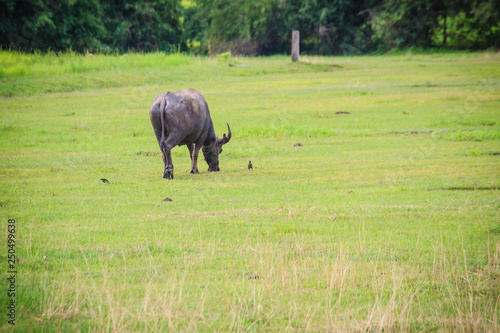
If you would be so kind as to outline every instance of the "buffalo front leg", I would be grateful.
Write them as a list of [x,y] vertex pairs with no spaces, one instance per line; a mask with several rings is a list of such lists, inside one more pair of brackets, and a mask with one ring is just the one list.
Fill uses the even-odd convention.
[[189,151],[192,163],[190,174],[198,174],[199,172],[197,166],[197,160],[200,148],[197,146],[199,145],[191,144],[186,145],[188,146]]
[[171,155],[171,148],[167,146],[164,146],[162,151],[164,160],[165,166],[163,177],[169,179],[169,180],[174,178],[173,171],[173,165]]

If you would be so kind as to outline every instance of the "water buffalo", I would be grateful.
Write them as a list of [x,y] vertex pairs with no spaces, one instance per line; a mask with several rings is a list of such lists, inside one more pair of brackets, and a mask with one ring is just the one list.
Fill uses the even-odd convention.
[[222,151],[222,146],[231,140],[231,131],[228,123],[228,136],[224,134],[222,138],[216,136],[207,103],[201,93],[193,89],[186,89],[181,91],[164,93],[156,96],[149,112],[151,121],[162,155],[164,163],[164,172],[163,177],[169,179],[173,179],[173,167],[171,155],[171,149],[177,145],[187,145],[190,155],[192,163],[190,172],[194,174],[199,173],[197,165],[197,160],[200,148],[208,165],[208,171],[220,171],[219,166],[219,155]]

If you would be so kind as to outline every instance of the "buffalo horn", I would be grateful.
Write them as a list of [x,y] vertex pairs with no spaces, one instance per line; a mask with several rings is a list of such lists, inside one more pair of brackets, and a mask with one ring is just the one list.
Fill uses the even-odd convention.
[[223,138],[221,140],[221,144],[225,144],[229,142],[231,138],[231,130],[228,123],[227,124],[228,129],[228,133],[227,137],[226,134],[223,134]]

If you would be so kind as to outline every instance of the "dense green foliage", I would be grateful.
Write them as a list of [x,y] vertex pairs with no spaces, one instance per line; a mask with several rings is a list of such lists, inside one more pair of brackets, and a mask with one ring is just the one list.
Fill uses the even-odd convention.
[[108,0],[48,0],[1,0],[0,5],[0,46],[16,50],[62,50],[114,52],[139,51],[168,51],[181,50],[199,53],[220,53],[230,50],[234,54],[250,55],[255,54],[265,55],[289,52],[291,30],[299,30],[301,34],[301,49],[303,53],[316,54],[357,54],[395,48],[446,46],[459,49],[481,49],[500,46],[500,13],[500,0],[413,0],[333,0],[256,0],[252,1],[216,0],[183,1],[183,5],[177,0],[112,1]]
[[12,1],[4,0],[0,4],[0,42],[3,47],[22,50],[49,50],[58,51],[71,49],[79,52],[90,51],[151,51],[156,50],[171,51],[181,43],[180,7],[177,0],[134,1],[128,0],[113,1],[107,0],[51,0],[47,1],[33,0]]
[[197,0],[191,1],[167,0],[118,1],[102,0],[47,0],[1,0],[0,5],[0,44],[3,49],[26,50],[73,50],[79,52],[176,51],[180,50],[198,53],[220,53],[230,50],[234,54],[255,55],[288,53],[292,29],[301,32],[301,49],[304,54],[357,54],[396,48],[445,46],[458,49],[482,49],[500,46],[500,0],[364,0],[360,1],[348,0]]
[[181,42],[181,27],[179,19],[180,12],[180,8],[177,0],[136,1],[128,0],[121,0],[117,1],[103,0],[102,2],[105,8],[103,20],[105,27],[106,34],[103,43],[112,49],[117,49],[121,51],[133,50],[148,51],[158,50],[171,51]]
[[252,2],[225,0],[199,0],[199,9],[209,24],[204,36],[209,43],[208,47],[217,49],[218,43],[228,43],[235,53],[256,54],[285,53],[289,48],[291,30],[299,30],[302,36],[302,51],[322,54],[343,53],[364,50],[367,45],[358,43],[364,38],[363,31],[364,17],[356,14],[365,9],[366,4],[362,2],[337,0],[333,1],[319,0],[290,0],[286,1],[272,0],[261,0]]
[[383,5],[378,7],[372,23],[374,34],[374,39],[380,42],[381,48],[386,49],[396,46],[402,48],[414,46],[427,47],[443,45],[458,48],[469,48],[474,49],[500,46],[500,11],[500,1],[496,0],[440,0],[436,1],[420,0],[407,1],[397,0],[384,0]]

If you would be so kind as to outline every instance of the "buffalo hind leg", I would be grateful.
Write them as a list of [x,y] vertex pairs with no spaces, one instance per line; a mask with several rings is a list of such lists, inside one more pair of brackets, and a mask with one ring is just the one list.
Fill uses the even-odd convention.
[[172,179],[174,178],[173,169],[173,165],[171,155],[171,148],[167,146],[166,147],[164,144],[162,154],[163,152],[163,158],[165,163],[165,167],[164,171],[163,178]]

